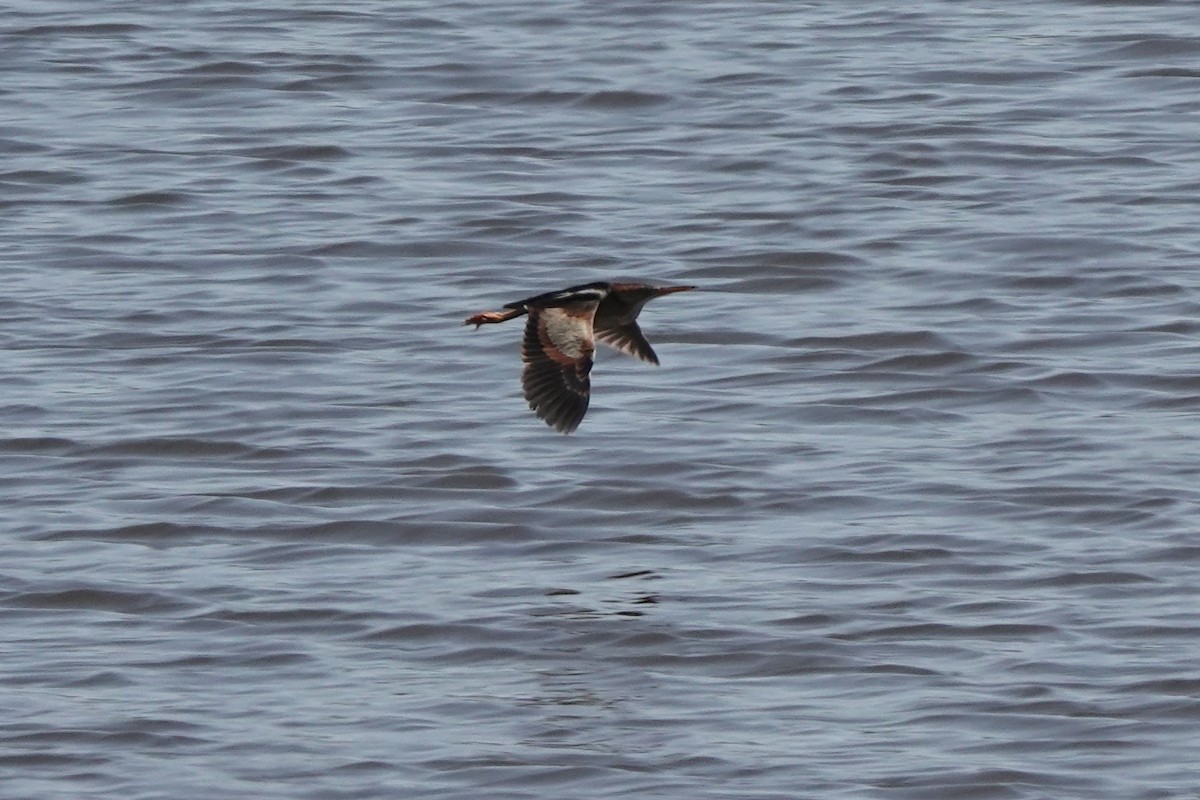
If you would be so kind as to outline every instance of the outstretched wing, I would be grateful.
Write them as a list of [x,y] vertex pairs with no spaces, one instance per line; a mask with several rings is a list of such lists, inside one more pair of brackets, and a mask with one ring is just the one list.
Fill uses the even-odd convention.
[[595,338],[603,343],[616,349],[621,352],[655,365],[659,364],[658,358],[635,320],[623,325],[604,328],[599,327],[595,328]]
[[587,410],[590,397],[590,373],[593,363],[594,344],[593,319],[600,298],[590,297],[552,307],[530,307],[522,345],[522,355],[525,365],[522,376],[524,394],[532,410],[549,425],[564,433],[570,433],[580,424]]

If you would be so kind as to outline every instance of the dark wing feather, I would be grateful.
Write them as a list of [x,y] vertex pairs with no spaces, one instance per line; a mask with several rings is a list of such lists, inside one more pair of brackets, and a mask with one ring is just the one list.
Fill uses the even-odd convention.
[[658,365],[659,361],[654,351],[640,329],[636,321],[632,321],[626,324],[613,327],[596,327],[594,338],[626,354],[640,359],[651,364]]
[[522,345],[522,355],[525,365],[522,376],[524,394],[532,410],[549,425],[564,433],[572,432],[581,422],[587,410],[590,397],[590,371],[593,365],[594,339],[592,324],[598,298],[549,308],[530,307]]

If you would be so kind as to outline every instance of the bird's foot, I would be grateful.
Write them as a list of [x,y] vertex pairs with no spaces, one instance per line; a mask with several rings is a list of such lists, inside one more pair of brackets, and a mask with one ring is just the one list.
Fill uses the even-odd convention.
[[499,323],[515,317],[519,312],[515,313],[511,311],[502,311],[498,312],[482,312],[467,318],[464,323],[468,325],[473,324],[478,329],[482,324]]

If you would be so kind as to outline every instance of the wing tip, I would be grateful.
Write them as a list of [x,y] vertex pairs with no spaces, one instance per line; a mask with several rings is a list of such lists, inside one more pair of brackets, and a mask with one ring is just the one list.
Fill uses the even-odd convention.
[[552,393],[547,394],[545,388],[541,391],[527,395],[527,402],[534,414],[549,426],[564,434],[569,434],[576,430],[586,415],[590,399],[589,395],[578,395],[567,393],[556,395]]

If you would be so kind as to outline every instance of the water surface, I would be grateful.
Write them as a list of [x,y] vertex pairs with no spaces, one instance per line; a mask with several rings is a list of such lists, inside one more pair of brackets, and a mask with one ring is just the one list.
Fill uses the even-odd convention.
[[[961,4],[638,3],[250,4],[202,0],[172,10],[133,0],[82,10],[70,4],[19,4],[1,21],[0,405],[2,796],[16,798],[938,798],[1179,798],[1199,795],[1200,672],[1197,413],[1200,409],[1200,160],[1196,151],[1200,48],[1190,4],[1057,2],[968,9]],[[561,437],[530,415],[519,392],[519,322],[472,331],[462,318],[538,292],[621,275],[702,287],[652,304],[641,319],[664,364],[658,369],[603,351],[594,370],[592,408],[577,434]]]

